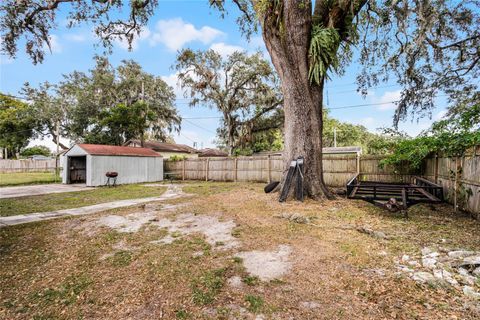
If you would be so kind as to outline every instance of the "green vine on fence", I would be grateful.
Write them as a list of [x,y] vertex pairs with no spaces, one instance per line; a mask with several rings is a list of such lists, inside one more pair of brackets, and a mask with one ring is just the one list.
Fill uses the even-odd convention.
[[463,105],[456,108],[456,112],[441,120],[433,123],[430,129],[424,132],[416,138],[405,138],[398,141],[391,154],[385,159],[381,161],[380,166],[390,165],[396,167],[404,166],[407,162],[409,167],[413,171],[420,169],[425,159],[431,154],[436,153],[449,157],[462,157],[470,149],[480,144],[480,110],[479,95],[476,95]]

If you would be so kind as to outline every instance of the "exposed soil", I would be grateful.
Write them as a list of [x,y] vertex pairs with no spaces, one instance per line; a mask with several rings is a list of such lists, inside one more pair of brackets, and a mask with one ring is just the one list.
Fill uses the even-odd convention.
[[247,272],[263,281],[268,281],[281,278],[283,276],[288,272],[291,266],[289,261],[289,257],[291,253],[291,247],[284,245],[280,245],[277,251],[254,251],[237,253],[237,256],[243,259],[243,264],[245,267]]

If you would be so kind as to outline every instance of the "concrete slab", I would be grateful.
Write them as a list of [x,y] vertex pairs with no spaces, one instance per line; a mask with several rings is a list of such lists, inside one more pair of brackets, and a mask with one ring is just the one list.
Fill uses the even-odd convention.
[[41,221],[54,219],[62,217],[85,215],[92,214],[112,209],[137,205],[150,202],[159,201],[181,197],[186,195],[182,191],[178,186],[171,186],[165,185],[169,187],[165,193],[158,197],[153,197],[134,199],[121,200],[88,206],[76,208],[59,210],[55,211],[19,215],[4,217],[0,217],[0,228],[8,226]]
[[39,195],[55,193],[74,192],[79,191],[92,190],[94,188],[88,187],[84,184],[68,184],[70,185],[62,184],[45,184],[41,185],[32,185],[26,186],[8,187],[4,187],[0,188],[0,199]]

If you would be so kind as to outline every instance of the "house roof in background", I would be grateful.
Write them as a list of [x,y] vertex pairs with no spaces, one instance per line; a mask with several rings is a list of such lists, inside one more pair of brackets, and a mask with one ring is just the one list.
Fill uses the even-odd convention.
[[41,155],[32,155],[27,157],[28,159],[39,160],[47,160],[52,159],[52,157]]
[[228,157],[228,153],[218,149],[208,148],[204,148],[206,149],[201,149],[200,152],[199,157]]
[[[186,145],[161,142],[157,141],[144,141],[144,148],[149,148],[155,150],[153,151],[162,152],[167,152],[188,153],[198,153],[199,151],[193,148]],[[132,143],[140,145],[142,141],[138,140],[130,140],[125,143],[125,145],[128,145]]]
[[134,147],[120,146],[107,145],[89,144],[79,144],[77,145],[87,153],[91,155],[100,155],[123,156],[129,156],[152,157],[160,157],[160,155],[151,149],[147,148]]

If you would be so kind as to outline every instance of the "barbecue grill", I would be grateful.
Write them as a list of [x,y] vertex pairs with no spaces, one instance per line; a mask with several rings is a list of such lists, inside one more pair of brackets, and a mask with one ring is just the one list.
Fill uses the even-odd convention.
[[115,187],[116,185],[116,181],[118,176],[118,172],[107,172],[106,175],[107,179],[106,186],[111,186]]

